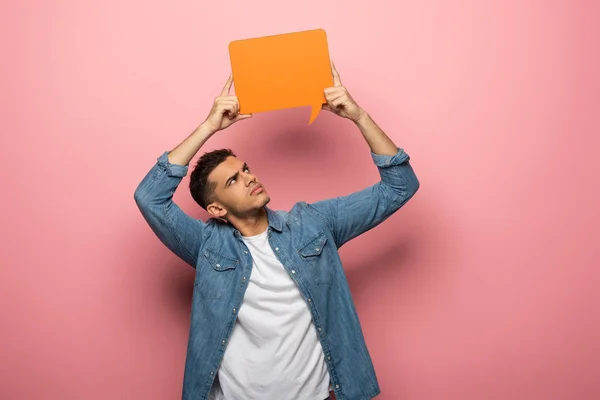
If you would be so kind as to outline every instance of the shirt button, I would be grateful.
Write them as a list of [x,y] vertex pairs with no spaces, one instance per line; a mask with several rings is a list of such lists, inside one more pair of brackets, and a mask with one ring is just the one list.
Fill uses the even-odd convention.
[[248,254],[248,251],[244,250],[244,253],[247,254]]
[[246,277],[243,277],[242,281],[244,281],[245,283]]
[[216,264],[217,267],[220,267],[220,264]]
[[211,376],[215,374],[214,373],[212,370],[210,373]]
[[331,360],[331,357],[329,356],[326,358],[329,360]]
[[277,247],[274,249],[277,251],[280,249]]
[[318,330],[320,333],[322,330],[322,328],[319,327]]
[[236,311],[236,308],[233,308],[233,313],[237,312]]
[[222,340],[222,344],[224,345],[225,344],[225,340]]
[[321,249],[317,248],[314,250],[318,251]]
[[339,385],[336,385],[336,388],[339,388]]
[[309,302],[313,301],[309,298],[308,301]]
[[295,270],[290,271],[293,273],[291,274],[295,274]]

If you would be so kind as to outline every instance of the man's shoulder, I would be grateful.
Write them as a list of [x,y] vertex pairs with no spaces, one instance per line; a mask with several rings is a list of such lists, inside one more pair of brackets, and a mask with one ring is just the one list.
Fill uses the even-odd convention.
[[[275,209],[269,208],[269,211],[276,215],[280,222],[286,225],[292,225],[296,222],[302,220],[311,220],[315,218],[322,219],[322,217],[316,209],[307,201],[300,200],[295,202],[289,209]],[[207,231],[230,231],[235,229],[233,225],[219,218],[211,217],[205,220],[207,227]]]
[[222,230],[233,229],[235,228],[232,225],[226,221],[219,218],[213,217],[209,217],[205,222],[207,226],[208,227],[212,229]]
[[299,200],[301,201],[296,201],[288,211],[282,211],[284,210],[275,211],[278,213],[290,224],[300,220],[303,220],[307,222],[319,223],[323,221],[323,217],[311,203],[307,201]]

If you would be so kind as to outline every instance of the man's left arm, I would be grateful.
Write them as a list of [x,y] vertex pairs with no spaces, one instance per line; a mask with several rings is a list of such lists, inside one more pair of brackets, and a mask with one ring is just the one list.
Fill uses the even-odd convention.
[[345,118],[352,120],[359,129],[370,148],[373,161],[378,168],[381,180],[377,183],[360,191],[348,195],[320,201],[309,204],[309,208],[316,212],[324,221],[332,233],[338,248],[351,239],[373,228],[388,218],[408,201],[415,194],[419,187],[419,182],[410,163],[408,154],[394,143],[363,109],[359,107],[342,84],[338,73],[332,63],[332,71],[334,79],[334,86],[325,90],[325,96],[328,102],[322,108]]

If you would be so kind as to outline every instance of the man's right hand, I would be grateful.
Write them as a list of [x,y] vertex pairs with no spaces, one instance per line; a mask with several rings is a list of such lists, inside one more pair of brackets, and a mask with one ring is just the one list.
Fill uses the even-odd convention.
[[215,99],[212,109],[206,119],[202,124],[209,132],[214,133],[230,126],[234,123],[241,120],[251,118],[253,114],[239,114],[239,104],[237,96],[230,96],[229,94],[233,81],[233,77],[231,74],[218,98]]

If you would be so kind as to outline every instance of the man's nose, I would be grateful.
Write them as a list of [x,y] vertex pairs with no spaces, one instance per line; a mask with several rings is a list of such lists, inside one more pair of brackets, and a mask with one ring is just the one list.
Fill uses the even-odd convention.
[[246,186],[249,186],[252,182],[256,181],[256,177],[252,174],[248,173],[245,177],[246,181]]

